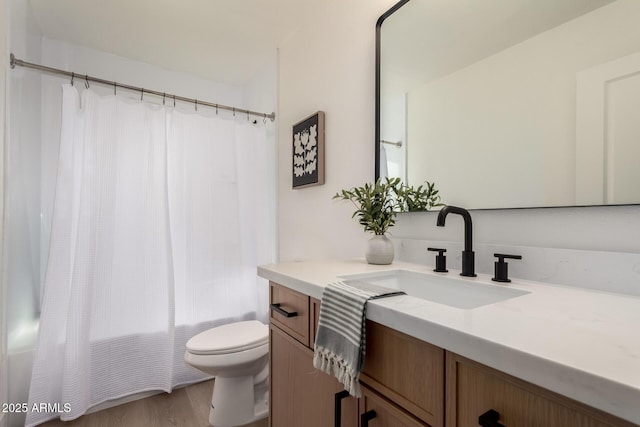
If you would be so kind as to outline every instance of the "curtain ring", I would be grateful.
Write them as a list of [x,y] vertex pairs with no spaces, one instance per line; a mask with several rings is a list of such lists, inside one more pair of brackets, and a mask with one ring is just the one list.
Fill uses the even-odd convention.
[[175,109],[176,103],[176,97],[174,93],[173,98],[173,105]]
[[216,109],[216,115],[218,115],[218,105],[217,103],[215,107]]
[[266,117],[267,119],[266,113],[264,113],[263,122],[263,124],[266,124]]
[[249,112],[247,109],[247,121],[249,121]]
[[198,101],[196,98],[195,103],[195,111],[198,111]]
[[163,105],[165,105],[166,93],[163,93]]
[[74,81],[75,73],[72,72],[71,81],[71,85],[74,86]]
[[88,75],[85,75],[85,88],[87,89],[91,88],[90,87],[88,79]]
[[141,96],[140,100],[143,101],[144,89],[145,88],[141,88]]
[[114,96],[116,96],[116,91],[117,83],[115,81],[113,82]]
[[234,106],[232,110],[233,111],[233,115],[235,118],[236,113],[235,108]]

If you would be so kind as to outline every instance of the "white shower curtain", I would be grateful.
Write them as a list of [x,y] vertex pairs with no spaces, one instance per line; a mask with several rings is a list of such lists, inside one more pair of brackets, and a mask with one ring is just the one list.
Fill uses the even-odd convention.
[[28,407],[45,403],[58,405],[55,411],[31,411],[26,418],[29,426],[59,416],[64,420],[75,419],[91,407],[104,401],[147,390],[165,390],[204,378],[203,374],[182,362],[187,338],[203,330],[230,321],[266,317],[266,284],[256,277],[256,264],[271,258],[264,244],[268,233],[259,212],[268,190],[265,166],[267,159],[266,128],[243,121],[177,110],[114,96],[102,97],[87,89],[80,96],[74,87],[64,84],[61,140],[50,251]]

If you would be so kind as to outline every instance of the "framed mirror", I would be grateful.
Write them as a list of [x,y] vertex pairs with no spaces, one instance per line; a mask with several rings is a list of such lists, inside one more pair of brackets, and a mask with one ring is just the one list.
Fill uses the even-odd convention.
[[464,206],[470,209],[487,209],[640,204],[640,24],[640,0],[402,0],[380,18],[377,25],[376,65],[376,177],[397,176],[412,186],[434,181],[445,204]]

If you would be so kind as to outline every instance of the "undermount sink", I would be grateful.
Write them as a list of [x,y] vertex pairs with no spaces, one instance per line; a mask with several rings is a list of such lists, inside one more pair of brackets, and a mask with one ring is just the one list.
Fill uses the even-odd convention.
[[475,280],[467,280],[446,276],[440,276],[404,270],[389,270],[380,272],[345,275],[340,277],[347,284],[354,282],[363,282],[402,291],[411,296],[461,309],[471,309],[525,295],[529,292],[500,285],[493,285],[480,283]]

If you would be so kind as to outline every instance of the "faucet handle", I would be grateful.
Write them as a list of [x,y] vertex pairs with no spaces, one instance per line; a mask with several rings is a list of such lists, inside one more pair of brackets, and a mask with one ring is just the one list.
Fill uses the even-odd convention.
[[438,252],[438,255],[436,255],[436,268],[432,271],[437,272],[448,272],[448,271],[446,267],[446,256],[443,254],[447,251],[446,249],[429,247],[427,251],[431,251]]
[[504,259],[512,259],[521,260],[523,256],[519,255],[515,255],[494,253],[494,256],[499,259],[494,264],[494,276],[491,280],[498,282],[512,282],[508,277],[508,264]]

